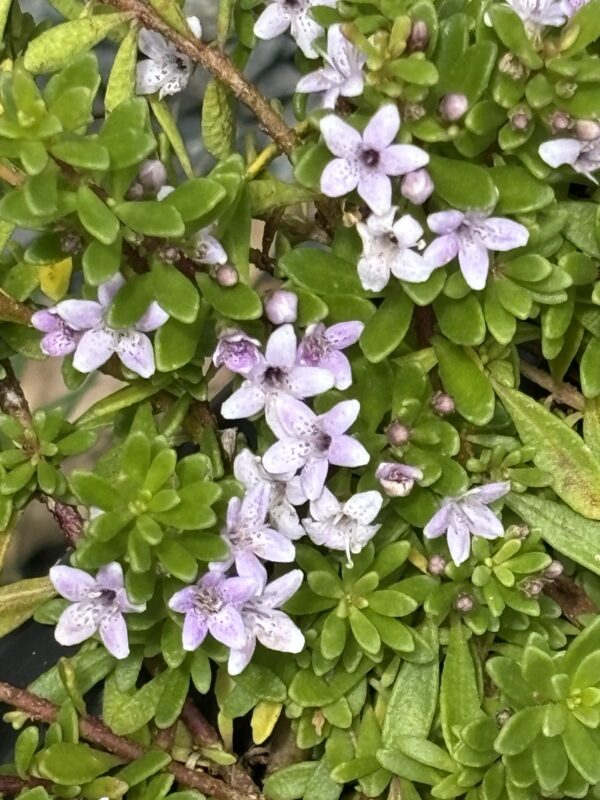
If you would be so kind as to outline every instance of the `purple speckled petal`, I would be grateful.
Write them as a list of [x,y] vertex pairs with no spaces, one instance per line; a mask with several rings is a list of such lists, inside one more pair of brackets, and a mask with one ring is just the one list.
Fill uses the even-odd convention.
[[430,539],[439,537],[447,530],[450,518],[450,504],[444,504],[434,515],[425,526],[423,530],[423,533],[425,537]]
[[254,28],[254,33],[259,39],[268,40],[272,39],[280,35],[289,27],[291,19],[290,15],[281,4],[277,2],[273,2],[265,8],[256,21]]
[[322,173],[320,183],[321,190],[326,196],[333,197],[339,197],[349,193],[357,187],[360,176],[357,162],[346,159],[336,158],[327,164]]
[[68,646],[79,644],[94,635],[97,630],[102,611],[98,604],[88,600],[84,600],[80,602],[70,606],[62,613],[55,629],[55,638],[61,645]]
[[250,381],[245,381],[240,388],[233,393],[223,404],[221,408],[222,416],[226,419],[239,419],[252,417],[264,409],[266,395],[261,383]]
[[403,144],[397,144],[389,147],[381,153],[380,162],[380,167],[387,175],[394,176],[398,176],[413,172],[423,167],[429,163],[429,156],[425,151],[415,145]]
[[337,466],[350,467],[357,467],[367,465],[370,459],[368,452],[359,441],[350,436],[343,435],[334,438],[330,446],[328,455],[330,463]]
[[129,648],[127,626],[124,618],[121,613],[114,612],[104,616],[100,621],[99,630],[100,637],[107,650],[117,659],[122,659],[127,657],[130,651]]
[[195,651],[203,642],[208,632],[208,626],[206,617],[202,614],[190,609],[185,616],[182,634],[182,645],[184,650],[189,651]]
[[303,582],[304,576],[301,570],[295,569],[268,584],[263,592],[262,601],[272,608],[278,608],[288,601],[298,590]]
[[307,462],[301,474],[301,478],[302,486],[309,500],[316,500],[323,490],[327,476],[329,465],[327,456],[310,458]]
[[297,347],[296,336],[292,324],[284,324],[275,330],[270,336],[265,349],[265,355],[267,363],[272,367],[277,367],[283,369],[290,369],[295,365]]
[[288,376],[288,383],[290,391],[294,396],[299,398],[310,397],[320,394],[332,388],[335,380],[334,375],[328,370],[321,367],[301,366],[297,366],[292,369]]
[[96,581],[92,576],[81,570],[67,566],[58,565],[52,567],[49,572],[49,577],[56,591],[63,597],[71,601],[76,602],[83,600],[96,586]]
[[84,333],[76,348],[73,360],[73,365],[75,369],[83,373],[92,372],[106,362],[115,351],[118,344],[118,333],[104,329],[94,330]]
[[46,333],[48,333],[61,330],[61,320],[57,313],[53,311],[43,309],[34,313],[31,318],[31,325],[39,331]]
[[325,338],[332,347],[338,350],[346,349],[357,342],[361,335],[364,329],[364,322],[354,320],[335,324],[326,329],[325,334]]
[[55,308],[57,313],[72,329],[82,331],[87,331],[100,325],[102,321],[103,309],[101,305],[95,301],[81,300],[73,300],[61,301]]
[[117,591],[124,588],[124,581],[123,570],[121,564],[117,562],[112,562],[101,567],[97,572],[96,581],[99,587]]
[[358,400],[353,399],[340,402],[333,407],[319,418],[319,425],[322,430],[330,436],[335,437],[345,433],[348,429],[357,419],[360,411],[360,404]]
[[226,605],[213,615],[207,621],[209,631],[214,638],[227,646],[235,649],[239,649],[244,647],[247,638],[242,618],[237,610],[230,605]]
[[293,471],[303,467],[310,455],[311,449],[310,443],[296,439],[288,438],[279,441],[272,445],[265,453],[263,457],[263,465],[268,472],[275,473],[279,473]]
[[321,120],[320,125],[321,131],[326,144],[331,153],[339,159],[353,159],[359,150],[362,142],[361,137],[357,130],[347,123],[335,115],[331,114],[326,116]]
[[147,335],[132,330],[118,335],[118,344],[116,350],[118,356],[124,365],[129,369],[144,378],[149,378],[155,373],[155,365],[154,354],[152,344]]
[[52,357],[60,357],[68,355],[74,352],[77,346],[80,334],[72,331],[65,325],[62,329],[47,334],[43,337],[40,345],[43,352]]
[[373,149],[377,151],[381,151],[389,147],[394,140],[400,128],[400,117],[397,106],[392,103],[386,103],[376,112],[367,125],[364,130],[363,137],[363,142],[365,147]]
[[164,325],[169,318],[168,313],[162,309],[158,303],[152,302],[145,313],[135,325],[135,327],[138,331],[147,332],[153,331]]
[[390,178],[385,174],[372,170],[362,172],[360,176],[358,184],[358,193],[376,215],[383,215],[391,208],[392,188]]

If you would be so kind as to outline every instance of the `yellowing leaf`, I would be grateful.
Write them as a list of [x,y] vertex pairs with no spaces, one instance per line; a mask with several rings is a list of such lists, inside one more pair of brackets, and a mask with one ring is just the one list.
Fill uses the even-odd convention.
[[253,711],[251,722],[252,733],[254,743],[258,745],[266,741],[271,734],[283,708],[282,704],[270,701],[261,701],[256,706]]
[[48,578],[34,578],[20,581],[0,588],[0,637],[5,635],[19,626],[29,618],[41,604],[50,598],[55,594],[54,589]]
[[40,265],[39,274],[40,287],[46,296],[55,301],[59,301],[64,297],[68,290],[72,271],[72,258],[67,258],[53,264]]

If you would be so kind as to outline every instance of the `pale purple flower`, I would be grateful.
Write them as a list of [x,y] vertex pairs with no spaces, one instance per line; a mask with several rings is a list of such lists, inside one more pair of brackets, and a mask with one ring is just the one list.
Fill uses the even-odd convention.
[[260,351],[261,342],[249,336],[242,331],[234,329],[226,329],[219,336],[217,346],[213,355],[213,362],[216,367],[224,366],[231,371],[246,376],[265,359]]
[[506,495],[510,490],[510,482],[496,482],[474,488],[458,497],[442,499],[440,508],[429,521],[423,531],[425,537],[431,539],[446,533],[450,554],[455,564],[459,565],[468,559],[470,551],[470,535],[491,539],[504,536],[504,530],[501,522],[487,505]]
[[280,35],[290,28],[292,36],[304,54],[308,58],[317,58],[319,54],[315,47],[314,42],[323,32],[323,28],[312,18],[310,11],[315,6],[324,6],[335,7],[336,0],[271,0],[255,22],[254,33],[259,39],[270,40]]
[[[152,344],[146,333],[161,327],[168,320],[168,315],[156,302],[152,302],[143,316],[131,327],[124,329],[113,329],[105,322],[105,316],[115,296],[124,284],[126,280],[118,273],[111,279],[98,287],[98,301],[84,300],[63,300],[47,312],[51,314],[58,315],[77,336],[77,341],[74,349],[73,366],[82,373],[91,372],[99,367],[115,353],[127,368],[144,378],[150,377],[156,371]],[[68,335],[61,331],[59,336],[68,339]],[[41,324],[47,324],[47,318],[43,316]],[[54,349],[54,338],[48,348]],[[42,348],[46,347],[43,337]]]
[[295,557],[295,548],[289,538],[269,526],[266,520],[270,507],[271,485],[265,481],[254,485],[248,490],[243,499],[236,497],[231,498],[228,504],[226,526],[221,535],[229,549],[230,555],[225,561],[215,562],[210,565],[215,571],[226,571],[235,563],[237,570],[240,574],[244,564],[256,568],[258,558],[274,562],[285,563],[293,561]]
[[241,613],[247,637],[245,647],[231,650],[228,663],[228,670],[231,675],[236,675],[242,672],[250,662],[255,651],[257,640],[265,647],[278,652],[295,653],[301,652],[305,643],[304,635],[291,619],[278,609],[293,596],[301,585],[304,576],[300,569],[293,570],[268,584],[266,571],[261,567],[260,572],[242,573],[244,577],[248,576],[257,581],[258,587],[256,595],[248,600],[241,609]]
[[171,609],[185,614],[182,636],[182,644],[185,651],[194,651],[199,647],[209,633],[218,641],[231,648],[242,649],[246,644],[247,636],[239,608],[256,594],[256,581],[251,578],[234,577],[230,578],[219,572],[209,572],[200,578],[198,582],[175,593],[170,599],[168,604]]
[[321,101],[321,107],[334,109],[339,96],[348,97],[355,97],[362,94],[364,86],[362,68],[366,60],[366,56],[350,42],[343,32],[341,25],[337,24],[328,28],[327,52],[324,56],[325,66],[302,77],[297,85],[296,90],[301,93],[318,92],[322,94]]
[[435,187],[427,169],[420,169],[406,174],[402,179],[400,187],[401,195],[415,205],[422,205],[432,194]]
[[533,36],[537,36],[545,26],[551,26],[555,27],[563,25],[568,16],[565,10],[563,0],[506,0],[507,3],[522,20],[527,31]]
[[456,210],[447,210],[428,215],[427,222],[429,227],[435,234],[440,234],[427,248],[424,254],[427,261],[435,268],[445,265],[458,256],[459,266],[467,284],[474,290],[482,290],[485,286],[490,264],[489,251],[508,251],[526,245],[529,237],[528,229],[523,225],[503,217],[489,217],[490,212],[478,211],[464,212]]
[[333,114],[326,116],[321,121],[321,129],[326,145],[336,158],[326,166],[321,176],[321,191],[329,197],[339,197],[356,189],[374,213],[381,215],[389,211],[392,197],[392,184],[389,176],[397,176],[412,172],[426,165],[430,157],[420,148],[414,145],[393,143],[400,127],[400,116],[396,106],[389,103],[380,108],[367,125],[362,134],[349,124]]
[[268,423],[277,434],[277,418],[275,410],[275,399],[284,393],[299,398],[317,395],[333,387],[334,377],[332,373],[322,368],[298,366],[296,362],[297,346],[296,337],[292,325],[286,324],[275,330],[271,335],[266,345],[264,359],[253,368],[240,388],[233,393],[223,404],[221,411],[225,419],[236,419],[252,417],[264,409]]
[[304,336],[299,345],[297,355],[297,361],[299,365],[325,368],[333,374],[335,379],[335,389],[346,390],[352,384],[352,374],[349,360],[341,351],[356,343],[360,337],[364,328],[364,323],[357,321],[348,321],[335,324],[327,328],[321,323],[316,323],[308,326]]
[[55,308],[39,310],[32,315],[31,320],[33,327],[46,334],[42,337],[40,345],[42,352],[53,357],[59,357],[68,355],[74,352],[83,333],[73,329],[60,317]]
[[395,462],[382,462],[377,468],[375,476],[380,483],[386,494],[392,497],[402,497],[408,495],[411,491],[415,482],[423,478],[423,473],[419,468]]
[[569,165],[577,172],[585,176],[597,184],[598,180],[594,177],[593,173],[600,169],[600,137],[590,141],[571,138],[561,138],[546,142],[540,145],[538,149],[539,154],[543,161],[552,167],[557,168],[563,165]]
[[193,237],[193,248],[192,257],[200,263],[207,265],[224,265],[227,261],[227,253],[221,244],[212,234],[213,227],[211,226],[199,230]]
[[362,286],[367,290],[379,292],[387,285],[392,274],[398,279],[413,283],[425,282],[435,269],[421,254],[412,249],[422,244],[423,228],[411,215],[405,215],[393,222],[397,208],[394,206],[381,216],[371,214],[366,223],[357,223],[357,229],[363,244],[363,251],[358,263],[358,273]]
[[270,322],[276,325],[295,322],[297,318],[298,306],[298,296],[296,293],[280,289],[273,292],[266,300],[264,304],[265,315]]
[[263,464],[266,470],[274,474],[301,470],[301,484],[306,497],[311,500],[317,499],[322,491],[330,464],[347,467],[359,467],[369,463],[369,454],[360,442],[345,433],[356,420],[360,410],[360,403],[356,400],[342,401],[319,417],[303,403],[290,396],[283,396],[277,400],[277,416],[282,432],[276,432],[279,440],[268,449],[263,457]]
[[[169,42],[158,32],[143,28],[139,32],[138,45],[141,52],[148,57],[137,64],[136,77],[136,94],[152,94],[158,91],[160,100],[165,96],[175,94],[183,90],[187,86],[193,70],[193,62],[189,57],[180,53],[173,43]],[[201,23],[197,17],[192,16],[187,18],[188,25],[194,36],[199,39],[202,34]]]
[[576,12],[580,10],[583,6],[587,5],[590,0],[563,0],[562,6],[568,18],[572,17]]
[[[266,485],[270,487],[268,517],[273,528],[292,540],[296,540],[304,535],[304,531],[300,523],[298,515],[286,491],[293,474],[274,475],[269,473],[263,468],[261,458],[253,454],[249,449],[245,449],[237,455],[234,461],[233,468],[235,478],[243,484],[247,490],[259,485]],[[304,498],[298,504],[305,502]]]
[[129,653],[128,636],[124,613],[142,613],[145,609],[145,604],[134,604],[129,601],[125,588],[122,567],[118,562],[112,562],[100,568],[95,578],[82,570],[60,565],[51,568],[49,574],[50,579],[57,592],[72,603],[60,616],[55,632],[55,638],[62,645],[69,646],[78,644],[98,633],[106,649],[117,659],[124,659]]
[[316,544],[333,550],[345,552],[348,566],[352,566],[352,555],[358,554],[374,536],[381,526],[377,524],[371,524],[381,510],[383,499],[377,491],[368,491],[355,494],[343,504],[325,487],[320,497],[310,503],[310,517],[302,521],[309,538]]

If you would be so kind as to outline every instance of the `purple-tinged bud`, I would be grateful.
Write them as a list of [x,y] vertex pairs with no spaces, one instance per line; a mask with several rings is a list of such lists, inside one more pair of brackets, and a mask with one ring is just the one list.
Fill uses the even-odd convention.
[[386,436],[390,444],[395,447],[399,447],[409,442],[411,432],[409,428],[397,420],[394,420],[385,430]]
[[61,238],[60,243],[60,247],[63,253],[70,255],[76,254],[82,250],[83,244],[82,238],[78,234],[71,232],[67,232]]
[[444,573],[446,565],[446,560],[443,556],[438,554],[433,554],[429,560],[427,566],[427,570],[431,576],[440,576]]
[[415,467],[394,462],[383,462],[378,467],[375,474],[386,494],[391,497],[403,497],[409,494],[414,485],[415,481],[422,479],[423,475],[422,471]]
[[242,331],[235,329],[226,329],[220,334],[218,343],[213,356],[213,362],[216,367],[224,366],[233,372],[246,376],[263,360],[259,341],[250,337]]
[[421,205],[430,197],[434,190],[434,184],[427,170],[425,169],[420,169],[405,175],[402,179],[400,189],[402,196],[415,205]]
[[448,122],[455,122],[461,119],[466,113],[469,107],[469,103],[467,98],[464,94],[458,93],[449,93],[442,98],[439,105],[439,112],[442,119]]
[[223,287],[233,287],[239,282],[239,275],[235,267],[226,264],[219,267],[215,273],[215,277],[218,284]]
[[469,594],[464,593],[457,596],[454,602],[454,607],[458,612],[462,614],[466,614],[472,611],[475,606],[475,602],[473,597]]
[[557,560],[553,560],[543,573],[543,577],[548,580],[555,580],[563,575],[564,571],[564,567],[562,563]]
[[136,180],[131,184],[126,193],[125,198],[130,201],[134,201],[139,200],[144,197],[144,189],[141,183]]
[[452,414],[455,410],[455,404],[453,399],[450,395],[440,392],[436,392],[431,399],[431,405],[434,411],[440,415],[445,415]]
[[523,592],[528,596],[533,598],[537,597],[542,594],[544,588],[544,584],[541,580],[533,578],[534,579],[529,579],[523,582],[520,587]]
[[598,122],[591,120],[578,120],[575,122],[574,129],[575,133],[578,139],[582,141],[592,141],[600,137],[600,125]]
[[496,723],[499,728],[503,727],[513,715],[513,711],[509,708],[505,708],[498,711],[495,716]]
[[552,113],[549,121],[552,132],[555,133],[569,129],[572,125],[572,121],[569,115],[562,111],[557,110]]
[[264,305],[265,314],[270,322],[276,325],[295,322],[297,318],[298,302],[298,297],[295,293],[281,289],[275,291],[265,300]]
[[413,52],[424,51],[429,43],[430,36],[427,24],[422,20],[417,20],[413,23],[407,44],[409,51]]
[[510,118],[510,122],[513,129],[516,130],[523,131],[527,130],[531,120],[530,116],[525,109],[519,109],[512,114]]
[[156,195],[160,189],[164,187],[167,181],[167,172],[165,167],[161,161],[157,159],[151,159],[145,161],[142,165],[137,176],[137,180],[142,186],[145,191]]

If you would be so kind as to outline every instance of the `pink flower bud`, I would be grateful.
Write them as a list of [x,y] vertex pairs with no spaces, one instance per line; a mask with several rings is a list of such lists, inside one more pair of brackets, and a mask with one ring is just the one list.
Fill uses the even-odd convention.
[[475,606],[475,602],[473,598],[470,594],[463,594],[456,597],[454,604],[454,608],[459,612],[463,614],[468,613],[473,610]]
[[407,443],[410,438],[410,429],[395,419],[386,429],[385,433],[390,444],[395,447],[401,446]]
[[530,123],[530,116],[525,110],[521,109],[513,113],[510,119],[511,125],[515,131],[516,130],[525,131],[528,127]]
[[577,120],[575,123],[574,128],[577,138],[583,141],[592,141],[600,137],[600,125],[598,122],[591,120]]
[[569,115],[564,112],[556,110],[551,116],[550,119],[550,125],[553,132],[555,133],[566,130],[571,126],[571,119]]
[[430,38],[427,24],[422,20],[417,20],[413,23],[408,42],[408,47],[411,52],[416,52],[425,50]]
[[413,204],[419,205],[425,202],[431,195],[434,189],[434,184],[429,174],[426,169],[419,169],[406,175],[402,178],[400,190],[402,195]]
[[446,566],[446,561],[443,556],[438,554],[433,554],[429,560],[427,566],[427,570],[431,576],[439,576],[443,574]]
[[442,98],[439,105],[439,112],[443,120],[450,122],[455,122],[461,119],[465,114],[469,107],[468,99],[464,94],[456,93],[449,93]]
[[223,287],[233,287],[239,282],[239,275],[235,267],[225,264],[218,268],[215,273],[215,277],[218,284]]
[[561,577],[564,571],[564,567],[562,563],[557,560],[553,560],[543,573],[543,577],[548,580],[555,580],[560,577]]
[[268,297],[264,303],[265,314],[270,322],[276,325],[295,322],[297,318],[298,298],[295,293],[284,290],[276,290]]
[[145,191],[155,194],[167,183],[167,174],[166,169],[161,161],[157,159],[151,159],[144,162],[138,173],[137,180],[142,186]]
[[142,199],[144,194],[144,189],[141,183],[136,180],[130,186],[127,191],[125,196],[127,200],[133,201]]
[[449,395],[441,392],[437,392],[432,396],[431,404],[434,411],[441,415],[445,415],[453,413],[455,409],[455,404],[453,398]]

